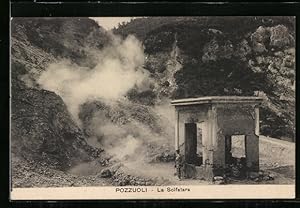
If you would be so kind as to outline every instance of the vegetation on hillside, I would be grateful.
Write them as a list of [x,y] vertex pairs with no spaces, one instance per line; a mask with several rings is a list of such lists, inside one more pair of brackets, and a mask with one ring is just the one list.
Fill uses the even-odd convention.
[[[124,36],[132,32],[143,41],[147,55],[147,60],[145,66],[157,79],[161,79],[161,74],[168,70],[167,66],[175,39],[180,52],[176,59],[181,63],[182,68],[174,73],[177,89],[164,96],[171,98],[179,98],[218,95],[259,95],[264,97],[265,101],[261,110],[261,130],[262,134],[279,138],[284,137],[294,138],[295,128],[295,94],[294,90],[295,78],[295,17],[170,17],[147,17],[133,20],[113,31]],[[168,88],[170,84],[163,82],[159,87]],[[153,95],[148,91],[149,96]]]

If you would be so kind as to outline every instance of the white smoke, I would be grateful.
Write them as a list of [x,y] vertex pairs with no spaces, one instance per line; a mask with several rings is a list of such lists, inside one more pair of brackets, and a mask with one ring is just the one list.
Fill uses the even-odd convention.
[[[123,40],[116,36],[112,35],[112,42],[101,51],[90,50],[92,59],[98,60],[94,68],[81,67],[66,59],[50,64],[48,68],[40,75],[38,82],[44,89],[52,91],[61,96],[78,125],[82,125],[78,113],[79,115],[80,106],[86,102],[99,100],[111,106],[118,100],[125,99],[125,96],[133,87],[139,91],[147,90],[154,81],[149,76],[149,72],[143,69],[144,59],[145,58],[143,46],[134,36],[129,36]],[[87,141],[90,145],[103,148],[111,155],[118,159],[123,160],[134,159],[143,160],[145,156],[147,142],[153,142],[161,146],[166,143],[166,139],[154,132],[148,127],[141,123],[132,121],[124,125],[118,125],[110,121],[103,113],[99,111],[92,116],[92,120],[88,128],[92,132],[92,136]],[[157,108],[153,110],[162,110],[167,108]]]
[[168,141],[165,137],[153,131],[147,126],[141,123],[136,121],[132,121],[122,125],[115,124],[105,117],[101,111],[97,111],[92,117],[89,127],[92,131],[94,135],[88,142],[90,145],[95,146],[102,148],[104,147],[106,151],[112,156],[120,160],[124,160],[137,161],[135,160],[143,161],[147,160],[147,145],[151,143],[160,146],[167,143]]
[[125,40],[115,37],[110,45],[102,50],[93,55],[99,60],[97,64],[93,69],[80,67],[69,60],[62,60],[56,63],[52,63],[41,75],[37,81],[44,89],[55,92],[62,97],[67,105],[70,112],[77,121],[79,121],[78,116],[80,105],[90,100],[95,100],[99,98],[107,100],[116,100],[122,98],[131,89],[136,86],[140,89],[147,88],[149,79],[148,76],[148,72],[142,68],[144,61],[143,45],[133,36],[128,36]]

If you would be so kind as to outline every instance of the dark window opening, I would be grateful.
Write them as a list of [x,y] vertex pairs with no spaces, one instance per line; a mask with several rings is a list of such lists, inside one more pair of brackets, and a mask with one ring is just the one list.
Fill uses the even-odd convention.
[[246,160],[246,148],[245,135],[234,135],[232,136],[225,136],[225,158],[226,164],[234,164],[238,162],[240,162],[244,163]]
[[228,168],[227,170],[229,175],[236,178],[242,178],[246,177],[246,170],[247,172],[246,163],[246,146],[245,135],[234,135],[232,136],[225,136],[225,159],[226,165]]
[[186,163],[194,165],[199,166],[202,164],[202,129],[200,123],[186,123],[185,126],[185,161]]

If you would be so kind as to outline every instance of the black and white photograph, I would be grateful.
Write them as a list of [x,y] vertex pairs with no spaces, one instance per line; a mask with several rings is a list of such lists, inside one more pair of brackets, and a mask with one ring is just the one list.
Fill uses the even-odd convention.
[[285,185],[294,193],[295,181],[295,74],[296,69],[295,58],[296,32],[294,16],[138,16],[134,17],[11,17],[11,55],[10,66],[11,110],[10,121],[11,191],[32,188],[66,188],[111,187],[116,195],[125,192],[183,194],[193,193],[193,187],[215,190],[223,187],[230,192],[230,187],[267,187],[267,190],[283,191],[279,188],[271,188],[267,185]]

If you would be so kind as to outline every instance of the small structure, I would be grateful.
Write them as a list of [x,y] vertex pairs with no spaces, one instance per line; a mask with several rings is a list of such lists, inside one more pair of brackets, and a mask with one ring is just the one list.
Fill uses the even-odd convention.
[[227,96],[214,96],[208,97],[193,98],[174,100],[170,103],[175,107],[176,118],[175,129],[175,149],[180,151],[183,156],[185,164],[184,173],[184,178],[200,178],[210,180],[215,176],[223,176],[226,170],[236,159],[233,154],[232,144],[234,136],[239,135],[242,141],[242,145],[241,150],[244,149],[244,157],[239,159],[245,162],[246,172],[257,172],[259,169],[259,107],[263,98],[255,97]]

